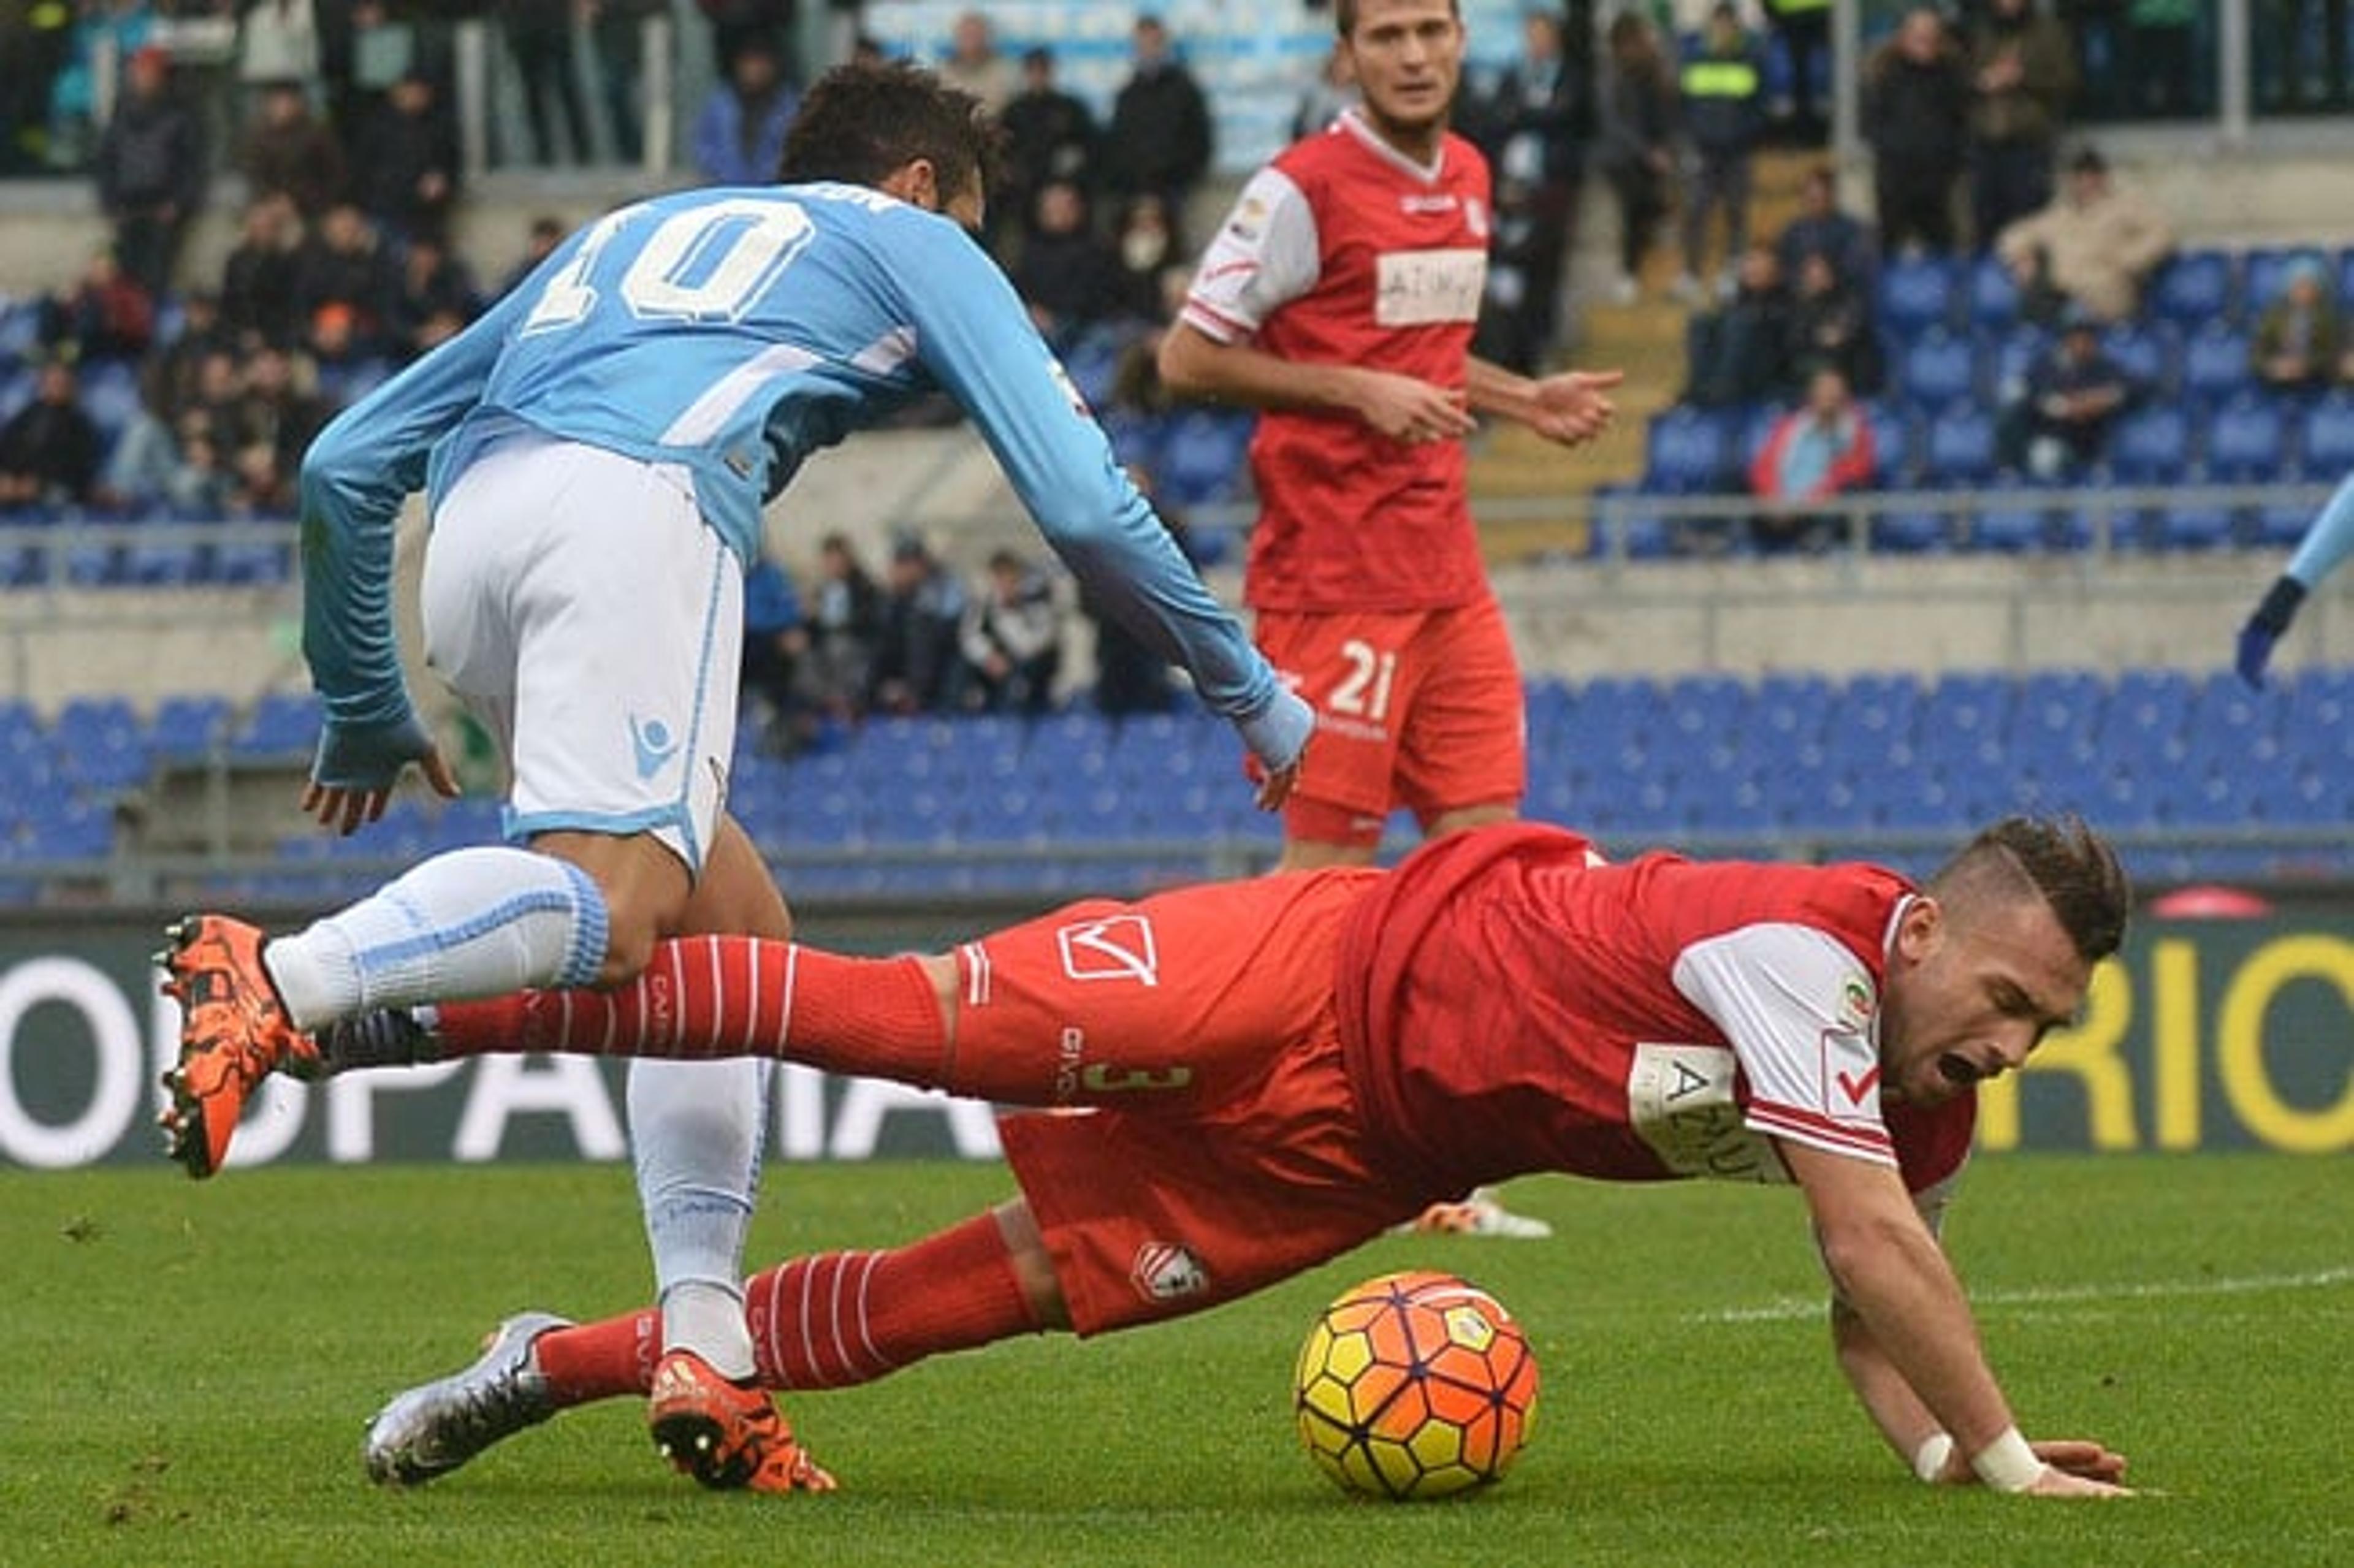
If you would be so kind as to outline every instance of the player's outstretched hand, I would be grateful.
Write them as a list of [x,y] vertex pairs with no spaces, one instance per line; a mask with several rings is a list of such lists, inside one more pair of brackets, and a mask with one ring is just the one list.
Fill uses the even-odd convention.
[[1615,405],[1608,393],[1624,380],[1623,371],[1569,372],[1539,380],[1535,391],[1536,407],[1528,425],[1539,435],[1560,445],[1575,446],[1595,439],[1608,428],[1616,413]]
[[324,827],[345,836],[381,818],[403,768],[413,761],[420,768],[429,786],[444,799],[454,799],[461,792],[449,763],[413,715],[386,725],[355,726],[330,719],[323,728],[311,777],[302,794],[301,809]]
[[1362,370],[1356,378],[1358,412],[1369,427],[1392,440],[1409,444],[1465,438],[1476,428],[1465,392],[1440,387],[1416,378],[1387,372]]
[[1249,754],[1246,772],[1257,787],[1256,802],[1260,810],[1271,811],[1282,807],[1298,783],[1300,763],[1316,725],[1316,711],[1295,693],[1279,687],[1273,701],[1262,710],[1236,723]]
[[2094,1440],[2046,1440],[2031,1444],[2035,1455],[2050,1468],[2078,1478],[2112,1485],[2120,1484],[2127,1464],[2125,1457]]
[[2072,1473],[2047,1464],[2039,1478],[2026,1489],[2025,1495],[2032,1497],[2071,1499],[2101,1499],[2134,1496],[2132,1489],[2117,1484]]

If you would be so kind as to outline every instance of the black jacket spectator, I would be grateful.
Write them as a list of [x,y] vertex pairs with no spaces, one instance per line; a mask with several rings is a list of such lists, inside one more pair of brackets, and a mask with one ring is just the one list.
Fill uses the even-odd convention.
[[2005,460],[2041,480],[2070,478],[2103,459],[2115,419],[2133,404],[2139,390],[2131,376],[2101,345],[2097,323],[2087,313],[2074,310],[2065,320],[2060,339],[2030,367],[2023,398],[2005,412],[2001,434]]
[[1967,69],[1937,11],[1925,5],[1908,13],[1896,35],[1872,53],[1863,70],[1861,112],[1861,132],[1873,148],[1875,203],[1883,258],[1914,244],[1942,254],[1956,248],[1952,194],[1966,163],[1971,88]]
[[97,150],[93,166],[100,206],[114,225],[116,254],[126,272],[154,296],[168,292],[186,226],[202,205],[208,167],[201,127],[194,113],[170,95],[168,58],[159,49],[143,48],[132,57],[124,93]]
[[1111,189],[1126,197],[1157,195],[1167,203],[1172,223],[1182,238],[1186,201],[1211,164],[1214,135],[1206,101],[1192,74],[1171,54],[1167,28],[1154,16],[1141,16],[1135,26],[1136,60],[1134,72],[1117,95],[1107,142],[1108,181]]
[[427,78],[412,75],[399,79],[361,126],[355,155],[354,194],[361,207],[393,235],[403,238],[419,234],[444,238],[449,217],[460,191],[460,153],[456,127]]
[[1838,272],[1825,251],[1806,252],[1793,276],[1785,373],[1791,390],[1797,390],[1817,368],[1838,369],[1857,396],[1872,396],[1880,389],[1882,364],[1867,294]]
[[1073,183],[1059,180],[1049,183],[1039,194],[1036,217],[1013,274],[1013,281],[1043,334],[1059,344],[1088,326],[1124,314],[1129,291],[1118,259],[1111,247],[1094,233],[1083,196]]
[[301,234],[290,198],[280,196],[260,198],[248,207],[240,239],[226,259],[219,292],[222,327],[235,339],[284,348],[296,344],[302,334],[302,309],[301,298]]
[[98,477],[103,455],[103,435],[78,402],[78,380],[70,366],[52,362],[42,368],[35,398],[0,427],[0,509],[87,501]]
[[331,210],[316,233],[304,243],[298,256],[296,291],[301,323],[306,336],[316,316],[332,307],[341,307],[352,313],[351,330],[356,352],[364,355],[387,350],[389,323],[401,284],[397,266],[368,219],[347,204]]
[[1066,179],[1084,191],[1093,189],[1099,128],[1083,101],[1054,85],[1052,52],[1035,48],[1023,57],[1023,88],[1006,106],[1000,120],[1005,141],[1001,189],[1007,212],[1031,215],[1037,193],[1052,181]]
[[956,575],[941,565],[918,538],[904,537],[895,546],[873,670],[873,710],[899,715],[953,712],[960,706],[967,673],[958,645],[968,595]]
[[332,131],[312,113],[301,85],[281,82],[265,90],[258,121],[247,134],[240,161],[252,196],[283,193],[305,220],[314,220],[345,195],[346,171],[342,146]]
[[1691,401],[1708,406],[1738,406],[1782,396],[1793,389],[1788,355],[1792,323],[1791,302],[1772,249],[1761,244],[1744,251],[1738,265],[1735,296],[1719,312],[1695,317],[1690,327]]

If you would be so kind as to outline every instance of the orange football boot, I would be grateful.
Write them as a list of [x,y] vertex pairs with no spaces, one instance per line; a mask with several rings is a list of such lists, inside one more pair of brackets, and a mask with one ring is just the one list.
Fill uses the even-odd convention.
[[657,1449],[677,1468],[708,1488],[768,1492],[832,1491],[838,1484],[796,1439],[781,1411],[764,1391],[742,1388],[722,1376],[694,1352],[679,1350],[667,1352],[658,1363],[651,1388],[648,1422]]
[[262,1078],[282,1068],[301,1074],[320,1065],[316,1045],[292,1024],[261,961],[262,934],[258,928],[219,915],[185,916],[166,932],[174,947],[157,958],[170,974],[162,989],[184,1007],[179,1062],[162,1079],[173,1100],[158,1119],[166,1133],[166,1150],[196,1178],[208,1177],[221,1167],[245,1100]]

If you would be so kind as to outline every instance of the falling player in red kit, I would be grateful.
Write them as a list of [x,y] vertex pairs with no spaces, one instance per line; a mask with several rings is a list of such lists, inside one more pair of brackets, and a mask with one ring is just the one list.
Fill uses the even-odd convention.
[[[613,991],[533,992],[330,1032],[318,1045],[335,1068],[524,1049],[706,1058],[748,1051],[1028,1107],[1001,1123],[1021,1197],[911,1246],[799,1257],[750,1281],[747,1313],[763,1386],[803,1390],[864,1383],[931,1355],[1048,1329],[1091,1334],[1176,1318],[1264,1287],[1358,1245],[1447,1192],[1541,1170],[1625,1181],[1711,1176],[1800,1187],[1832,1285],[1837,1360],[1886,1442],[1925,1479],[2062,1497],[2113,1494],[2125,1461],[2095,1442],[2030,1443],[2017,1432],[1936,1232],[1969,1149],[1978,1083],[2013,1068],[2083,1005],[2094,965],[2120,944],[2129,894],[2113,851],[2082,823],[2011,818],[1982,832],[1922,888],[1881,867],[1695,863],[1665,853],[1606,865],[1580,836],[1542,825],[1497,824],[1427,844],[1389,874],[1352,867],[1183,889],[1131,904],[1087,902],[930,957],[858,959],[744,937],[667,943],[642,979]],[[642,1392],[652,1372],[644,1313],[585,1325],[535,1313],[512,1319],[473,1366],[397,1397],[371,1426],[365,1457],[379,1480],[425,1481],[567,1404]]]
[[1446,128],[1464,63],[1465,32],[1455,0],[1340,0],[1333,7],[1341,48],[1354,69],[1363,102],[1281,154],[1252,177],[1197,268],[1186,304],[1159,354],[1163,379],[1178,393],[1262,409],[1250,456],[1261,509],[1251,544],[1244,597],[1257,613],[1256,639],[1278,670],[1319,710],[1318,739],[1286,811],[1285,869],[1371,863],[1393,808],[1411,810],[1427,837],[1517,816],[1525,784],[1524,704],[1517,660],[1490,586],[1469,505],[1465,440],[1479,412],[1510,418],[1565,446],[1589,440],[1608,425],[1616,374],[1525,378],[1469,354],[1484,289],[1492,212],[1488,167],[1478,149]]

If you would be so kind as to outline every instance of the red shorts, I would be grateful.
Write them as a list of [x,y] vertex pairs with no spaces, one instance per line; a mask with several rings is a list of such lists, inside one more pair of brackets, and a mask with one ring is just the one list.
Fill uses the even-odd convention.
[[1087,1334],[1183,1315],[1251,1292],[1344,1252],[1421,1211],[1424,1197],[1375,1171],[1340,1049],[1332,999],[1339,938],[1346,916],[1381,873],[1344,869],[1182,889],[1129,905],[1098,902],[1076,906],[958,948],[961,985],[952,1078],[1053,1110],[1008,1116],[1000,1123],[1006,1155],[1038,1224],[1077,1332]]
[[1256,641],[1276,668],[1318,711],[1318,726],[1285,819],[1288,837],[1316,842],[1377,844],[1391,810],[1404,806],[1425,826],[1444,813],[1486,806],[1517,806],[1526,789],[1524,694],[1506,621],[1491,596],[1448,609],[1379,613],[1262,611],[1257,620]]

